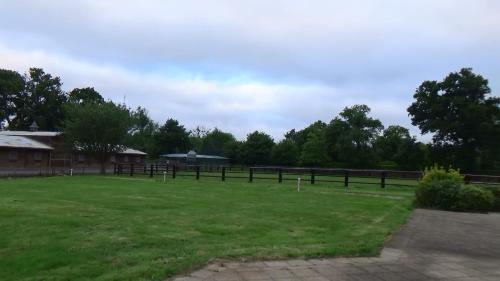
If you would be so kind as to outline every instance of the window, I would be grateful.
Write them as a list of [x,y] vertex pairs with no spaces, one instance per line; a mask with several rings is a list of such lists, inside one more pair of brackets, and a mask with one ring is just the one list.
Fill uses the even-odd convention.
[[128,162],[128,157],[129,156],[125,155],[124,154],[123,159],[124,162]]
[[85,155],[83,154],[78,154],[78,162],[84,162],[85,160]]
[[111,155],[110,160],[110,162],[114,163],[115,161],[116,163],[116,156],[115,155]]
[[135,158],[135,162],[138,163],[142,162],[141,161],[141,157],[140,156],[136,156]]
[[18,155],[17,151],[10,151],[8,157],[9,161],[15,162],[16,160],[17,162],[18,156]]
[[38,162],[42,161],[42,153],[40,152],[34,152],[33,157],[34,161]]

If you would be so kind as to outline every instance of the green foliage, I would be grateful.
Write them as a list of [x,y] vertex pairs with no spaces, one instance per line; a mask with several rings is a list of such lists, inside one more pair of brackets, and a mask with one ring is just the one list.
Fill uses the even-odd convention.
[[419,86],[414,95],[415,100],[408,109],[413,125],[418,126],[423,133],[433,133],[433,159],[444,165],[453,164],[469,171],[476,171],[480,169],[494,168],[494,162],[500,158],[500,147],[498,143],[500,136],[500,97],[487,97],[491,91],[488,85],[488,81],[481,76],[474,74],[470,68],[464,68],[457,72],[451,73],[441,81],[425,81]]
[[18,98],[23,90],[25,85],[24,77],[17,72],[16,71],[0,69],[0,123],[8,121],[10,116],[14,114],[16,110],[14,102],[16,98]]
[[68,96],[68,102],[78,104],[87,103],[96,104],[103,103],[104,101],[103,97],[92,87],[89,87],[85,88],[76,88],[71,91]]
[[130,125],[129,112],[124,106],[116,105],[111,102],[106,102],[99,104],[68,104],[66,107],[67,117],[63,125],[63,132],[67,141],[71,147],[80,150],[96,157],[101,163],[101,172],[105,172],[105,161],[113,154],[123,150],[123,143]]
[[445,180],[449,180],[457,183],[458,184],[463,184],[464,182],[464,178],[461,174],[460,176],[460,171],[451,168],[447,169],[445,169],[436,164],[433,166],[429,167],[424,170],[423,176],[421,180],[421,183],[425,185],[432,183],[430,182]]
[[267,134],[259,131],[255,131],[247,136],[247,138],[242,148],[245,162],[245,164],[250,165],[269,165],[271,158],[271,152],[274,145],[273,139]]
[[500,212],[500,187],[492,186],[485,186],[484,189],[489,190],[492,194],[494,198],[493,203],[492,210],[495,211]]
[[28,76],[24,78],[25,81],[23,90],[14,97],[12,101],[13,105],[13,117],[9,122],[9,129],[27,130],[34,120],[38,125],[40,130],[55,131],[61,127],[64,117],[64,105],[67,99],[66,95],[61,88],[62,84],[59,77],[52,77],[52,75],[44,72],[41,68],[30,68]]
[[201,150],[199,151],[201,154],[216,155],[220,156],[229,157],[232,151],[233,146],[236,141],[235,137],[231,134],[222,131],[216,128],[208,133],[202,138],[201,145]]
[[410,136],[409,129],[399,126],[392,125],[385,129],[382,135],[377,138],[375,142],[375,147],[381,159],[397,163],[396,169],[420,170],[424,167],[427,161],[427,146],[419,142],[417,142],[415,137]]
[[303,146],[302,151],[300,157],[300,161],[301,165],[314,167],[315,166],[320,166],[325,165],[328,161],[327,154],[325,153],[326,147],[325,141],[323,136],[312,132],[308,136],[306,143]]
[[461,187],[461,183],[460,183],[455,180],[447,178],[441,179],[436,179],[429,181],[421,181],[417,187],[415,191],[415,199],[418,206],[423,207],[436,208],[446,210],[453,210],[456,208],[457,198],[459,191]]
[[378,161],[377,154],[373,148],[375,140],[383,128],[382,124],[379,120],[368,117],[370,109],[367,105],[355,105],[353,106],[344,108],[339,117],[334,118],[330,123],[326,129],[326,145],[333,161],[343,162],[348,164],[351,167],[373,167]]
[[482,188],[477,186],[469,185],[464,185],[460,190],[457,197],[456,209],[460,211],[480,211],[485,212],[491,210],[493,206],[494,202],[494,197],[491,191]]
[[157,142],[155,136],[158,130],[159,125],[150,118],[148,113],[146,109],[139,106],[137,109],[130,112],[130,117],[131,121],[129,130],[126,138],[124,142],[126,145],[142,151],[146,152],[149,157],[156,159],[160,153]]
[[272,162],[274,165],[291,166],[296,166],[298,161],[299,149],[297,145],[291,140],[285,139],[276,144],[273,148],[271,154]]
[[189,134],[183,125],[180,125],[178,121],[171,118],[167,120],[163,126],[161,126],[155,136],[158,146],[160,153],[186,153],[191,147],[189,139]]

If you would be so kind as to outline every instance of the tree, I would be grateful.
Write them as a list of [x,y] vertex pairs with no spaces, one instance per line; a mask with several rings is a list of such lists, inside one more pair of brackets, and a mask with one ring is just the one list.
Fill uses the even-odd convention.
[[468,171],[494,167],[496,161],[500,159],[500,109],[500,97],[486,97],[492,92],[488,86],[488,81],[481,76],[473,73],[471,68],[464,68],[457,72],[451,73],[441,81],[424,81],[417,89],[414,95],[415,100],[408,109],[413,125],[418,126],[423,134],[433,133],[433,149],[441,158],[435,160],[440,163],[446,165],[452,164]]
[[29,72],[29,76],[25,77],[26,82],[23,91],[13,99],[14,111],[12,120],[9,121],[9,129],[27,130],[34,120],[41,130],[56,131],[61,125],[64,118],[64,111],[63,107],[67,99],[65,94],[61,89],[62,84],[59,77],[53,77],[39,68],[30,68]]
[[409,130],[401,126],[393,125],[385,129],[382,135],[378,137],[375,143],[375,146],[382,160],[391,161],[397,164],[398,168],[403,169],[423,169],[427,163],[427,155],[428,153],[427,148],[424,144],[417,142],[415,137],[410,136]]
[[123,151],[124,147],[122,143],[127,134],[129,127],[129,112],[124,106],[116,105],[111,102],[105,102],[100,104],[80,104],[82,105],[68,104],[66,107],[66,119],[63,124],[63,132],[66,139],[72,148],[89,154],[95,157],[101,163],[101,173],[105,173],[106,166],[106,162],[112,154]]
[[76,88],[72,90],[69,94],[68,98],[68,102],[73,103],[79,104],[86,103],[91,103],[96,104],[103,103],[104,101],[103,97],[96,91],[95,91],[93,87],[87,87],[85,88]]
[[328,161],[325,146],[325,141],[323,136],[312,132],[310,132],[308,136],[307,140],[303,147],[302,151],[300,155],[300,162],[302,166],[321,166],[325,165]]
[[284,139],[275,145],[272,150],[271,155],[272,163],[276,165],[289,166],[296,166],[298,162],[299,156],[299,149],[297,145],[292,141],[288,139]]
[[271,151],[274,145],[273,139],[267,134],[259,131],[255,131],[255,132],[248,134],[245,142],[242,149],[245,164],[252,165],[266,165],[270,164]]
[[340,116],[333,119],[326,130],[326,144],[332,159],[346,164],[351,167],[370,167],[375,165],[378,161],[377,156],[373,148],[373,144],[383,127],[379,120],[368,117],[370,109],[367,105],[355,105],[351,107],[347,107],[339,114]]
[[193,149],[198,152],[201,153],[202,149],[202,143],[204,138],[210,133],[210,129],[208,129],[202,126],[197,126],[197,127],[189,132],[189,138],[192,149]]
[[303,148],[301,147],[305,144],[310,133],[313,133],[319,135],[324,134],[324,130],[327,128],[327,124],[322,121],[318,120],[307,127],[301,130],[297,131],[294,129],[291,130],[285,134],[285,139],[293,141],[297,146],[298,146],[299,150]]
[[130,112],[130,127],[127,136],[125,140],[125,144],[127,145],[146,152],[149,157],[156,158],[160,152],[156,141],[155,136],[158,131],[159,125],[150,118],[148,113],[146,109],[141,107],[137,107],[137,109]]
[[168,119],[163,126],[160,127],[156,135],[157,144],[161,153],[184,153],[188,151],[191,147],[189,139],[189,134],[186,130],[184,126],[180,125],[178,121],[174,119]]
[[25,84],[24,77],[15,71],[0,69],[0,123],[7,122],[9,121],[11,116],[15,114],[15,108],[14,99],[22,94]]
[[236,141],[235,137],[231,134],[222,131],[216,128],[204,136],[202,140],[201,148],[200,153],[204,154],[224,156],[224,157],[228,157],[231,152],[233,145]]

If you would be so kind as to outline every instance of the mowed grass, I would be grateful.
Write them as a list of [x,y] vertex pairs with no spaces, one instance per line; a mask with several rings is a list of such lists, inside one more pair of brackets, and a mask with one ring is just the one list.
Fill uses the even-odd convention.
[[266,179],[249,183],[243,179],[227,179],[226,183],[217,178],[208,178],[197,181],[191,178],[168,179],[164,184],[162,175],[152,179],[142,176],[63,176],[47,178],[0,179],[0,280],[161,280],[200,267],[214,259],[247,260],[280,258],[375,255],[388,237],[406,218],[410,211],[413,192],[411,188],[388,188],[383,190],[376,186],[351,185],[348,193],[337,183],[303,184],[300,192],[296,192],[296,182],[286,181],[282,185]]

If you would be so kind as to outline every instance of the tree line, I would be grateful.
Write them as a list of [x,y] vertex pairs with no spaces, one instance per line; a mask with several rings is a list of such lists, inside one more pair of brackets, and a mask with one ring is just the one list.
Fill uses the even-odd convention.
[[423,134],[430,133],[434,136],[430,143],[422,143],[405,128],[396,124],[384,127],[380,120],[370,116],[370,108],[366,105],[355,105],[345,108],[328,122],[319,120],[302,129],[293,129],[287,132],[282,140],[275,142],[272,137],[264,132],[256,131],[248,134],[245,140],[238,140],[229,132],[225,132],[217,128],[209,129],[199,127],[189,130],[172,117],[162,124],[153,121],[144,107],[132,108],[106,100],[92,87],[74,89],[68,92],[63,91],[61,79],[45,72],[39,68],[31,68],[24,76],[15,71],[0,69],[0,114],[3,127],[13,130],[26,130],[35,121],[41,130],[65,132],[71,145],[103,159],[127,146],[145,151],[154,160],[164,153],[184,153],[191,149],[200,154],[220,155],[230,158],[233,164],[365,168],[403,169],[416,170],[435,163],[447,166],[452,165],[467,171],[500,170],[500,99],[492,95],[486,79],[467,68],[451,73],[441,81],[424,81],[414,92],[414,101],[407,109],[413,125],[419,128]]

